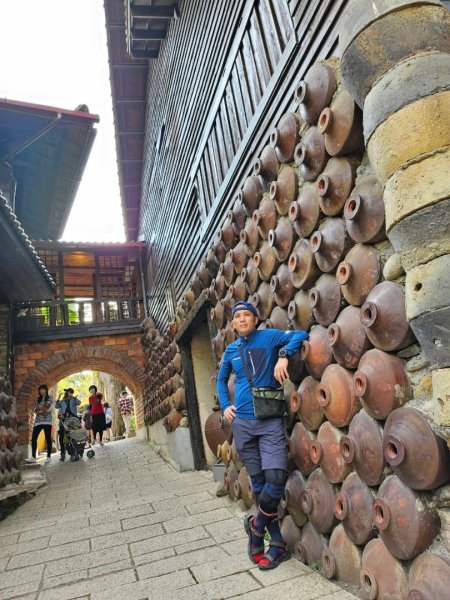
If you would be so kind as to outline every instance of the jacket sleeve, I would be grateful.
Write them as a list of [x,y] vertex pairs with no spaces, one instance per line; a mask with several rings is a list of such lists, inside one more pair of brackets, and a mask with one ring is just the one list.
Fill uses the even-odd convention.
[[228,380],[232,370],[231,362],[228,355],[227,350],[225,350],[220,367],[218,372],[217,379],[217,391],[220,407],[222,411],[223,411],[231,405],[228,388]]
[[286,350],[287,356],[291,356],[297,352],[301,348],[302,342],[309,339],[309,335],[307,332],[300,330],[286,331],[280,330],[276,330],[273,341],[273,346],[280,348],[284,348]]

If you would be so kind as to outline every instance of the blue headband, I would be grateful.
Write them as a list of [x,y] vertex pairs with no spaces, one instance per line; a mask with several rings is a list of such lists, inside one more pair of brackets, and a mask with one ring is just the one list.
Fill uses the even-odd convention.
[[234,317],[235,313],[238,311],[245,310],[249,311],[257,317],[259,317],[255,308],[250,302],[240,301],[240,302],[235,303],[232,309],[232,317]]

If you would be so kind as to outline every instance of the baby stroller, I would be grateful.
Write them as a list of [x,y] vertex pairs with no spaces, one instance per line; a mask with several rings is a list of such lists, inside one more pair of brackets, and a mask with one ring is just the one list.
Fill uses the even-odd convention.
[[95,456],[95,452],[90,445],[88,435],[86,430],[82,428],[78,418],[70,417],[63,420],[62,424],[64,431],[64,444],[72,462],[76,462],[83,457],[86,447],[89,448],[86,454],[89,459]]

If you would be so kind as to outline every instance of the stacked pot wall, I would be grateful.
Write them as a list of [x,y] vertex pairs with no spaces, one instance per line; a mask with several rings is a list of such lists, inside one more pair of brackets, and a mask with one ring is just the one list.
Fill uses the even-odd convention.
[[17,426],[16,399],[11,393],[11,387],[8,381],[0,376],[0,488],[11,483],[19,483],[21,477],[19,469],[21,463],[23,459],[17,444],[18,439]]

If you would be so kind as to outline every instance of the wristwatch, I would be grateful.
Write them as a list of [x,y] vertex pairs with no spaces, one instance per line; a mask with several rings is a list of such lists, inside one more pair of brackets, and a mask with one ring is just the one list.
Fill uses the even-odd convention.
[[288,355],[285,349],[283,348],[279,350],[278,355],[279,358],[288,358]]

